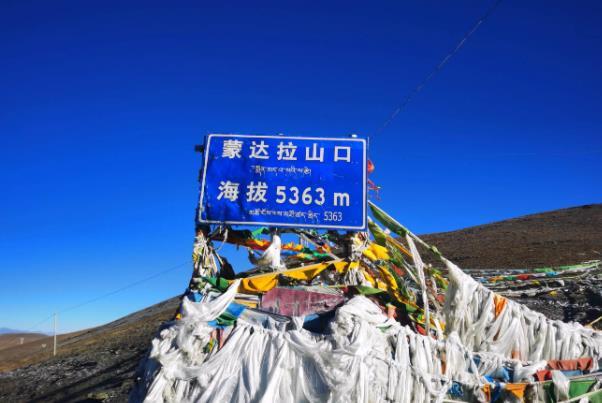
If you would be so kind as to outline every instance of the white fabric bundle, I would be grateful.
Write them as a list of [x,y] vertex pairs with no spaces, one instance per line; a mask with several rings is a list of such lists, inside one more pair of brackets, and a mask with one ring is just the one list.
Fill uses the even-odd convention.
[[207,246],[207,241],[203,233],[199,233],[195,238],[193,249],[193,257],[194,275],[200,277],[206,277],[214,275],[217,273],[217,267],[214,262],[213,255],[209,252],[209,248]]
[[342,281],[343,284],[348,285],[358,285],[373,286],[365,277],[361,270],[357,267],[349,267],[345,272]]
[[426,335],[430,334],[429,330],[430,328],[430,317],[428,299],[425,276],[424,273],[424,265],[412,238],[408,233],[406,236],[406,240],[409,246],[416,270],[418,276],[419,284],[421,291],[424,311],[425,323]]
[[386,401],[413,402],[441,401],[445,397],[453,379],[463,383],[477,394],[480,380],[471,355],[465,350],[455,333],[442,342],[423,336],[386,317],[378,306],[365,297],[357,296],[338,309],[331,325],[331,334],[316,334],[305,331],[298,320],[266,326],[257,325],[257,320],[245,320],[245,312],[238,320],[223,347],[208,354],[202,353],[213,329],[207,323],[224,311],[235,295],[237,283],[215,300],[196,303],[184,300],[183,318],[161,332],[159,338],[154,340],[138,395],[131,399],[149,402],[204,402],[213,401],[260,402],[340,402],[359,401],[382,402]]
[[518,358],[523,361],[535,361],[557,359],[574,359],[584,357],[592,357],[596,369],[598,361],[602,356],[602,333],[585,327],[577,323],[566,323],[549,319],[543,315],[511,300],[507,300],[504,309],[495,318],[494,301],[494,293],[489,290],[464,273],[451,262],[446,261],[449,271],[449,286],[446,296],[445,314],[446,320],[446,332],[457,332],[466,348],[472,351],[488,351],[500,354],[506,357]]
[[267,267],[275,271],[287,269],[282,260],[281,257],[282,240],[277,234],[273,234],[270,246],[265,250],[259,258],[255,258],[253,252],[250,250],[249,258],[252,263],[257,266],[262,267]]

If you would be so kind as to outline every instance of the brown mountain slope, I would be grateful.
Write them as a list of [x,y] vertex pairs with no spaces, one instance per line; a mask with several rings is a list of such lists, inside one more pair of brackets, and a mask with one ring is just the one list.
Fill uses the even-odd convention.
[[[172,317],[178,305],[178,298],[174,298],[100,327],[61,336],[58,356],[53,358],[46,353],[40,355],[40,340],[17,347],[0,351],[0,401],[18,402],[22,401],[55,402],[126,401],[132,383],[135,370],[160,326]],[[600,259],[602,250],[602,205],[592,205],[542,213],[456,231],[422,236],[428,242],[438,246],[443,253],[464,268],[513,268],[546,266],[577,263],[591,259]],[[551,301],[544,301],[544,305],[529,301],[521,301],[552,316],[554,309],[560,318],[567,313],[561,308],[557,309]]]
[[179,302],[179,297],[175,297],[102,326],[59,336],[58,353],[56,357],[52,357],[52,338],[39,339],[13,348],[0,350],[0,402],[58,402],[109,401],[126,401],[138,364],[146,352],[151,339],[163,323],[173,318]]
[[47,335],[39,333],[10,333],[6,334],[0,334],[0,350],[7,348],[11,348],[37,340],[42,339],[47,337]]
[[420,236],[426,241],[437,246],[444,255],[463,268],[529,268],[570,264],[602,258],[602,204],[595,204],[536,214],[450,232],[431,234]]

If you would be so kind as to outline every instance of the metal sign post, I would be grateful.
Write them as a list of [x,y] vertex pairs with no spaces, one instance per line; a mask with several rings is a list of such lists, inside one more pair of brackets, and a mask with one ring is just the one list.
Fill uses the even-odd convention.
[[366,168],[367,159],[366,140],[359,138],[327,138],[249,135],[212,134],[207,137],[204,149],[205,153],[201,188],[199,222],[220,224],[261,225],[281,227],[296,227],[334,229],[360,231],[366,228],[367,187]]

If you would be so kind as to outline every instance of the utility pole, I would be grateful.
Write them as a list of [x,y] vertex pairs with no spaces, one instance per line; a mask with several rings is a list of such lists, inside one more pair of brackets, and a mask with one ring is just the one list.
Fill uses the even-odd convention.
[[53,356],[56,356],[57,350],[57,315],[55,312],[54,317],[54,341]]

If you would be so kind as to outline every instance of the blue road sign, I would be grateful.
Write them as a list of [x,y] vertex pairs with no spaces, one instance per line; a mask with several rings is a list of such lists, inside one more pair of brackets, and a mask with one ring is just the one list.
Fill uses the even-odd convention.
[[261,225],[281,227],[326,228],[332,229],[361,230],[366,229],[366,181],[366,140],[358,138],[326,138],[250,135],[210,134],[206,139],[200,203],[200,222],[245,225]]

